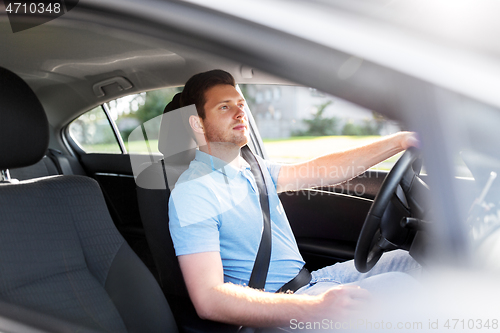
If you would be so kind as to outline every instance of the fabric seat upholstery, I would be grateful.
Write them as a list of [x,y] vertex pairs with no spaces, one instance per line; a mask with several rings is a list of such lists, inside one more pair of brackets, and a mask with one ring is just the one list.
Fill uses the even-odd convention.
[[[51,149],[50,148],[40,161],[35,164],[19,168],[9,169],[11,178],[22,180],[32,179],[42,177],[61,174],[80,175],[86,175],[85,171],[76,158],[72,156],[65,155],[58,151]],[[65,163],[65,168],[60,164]]]
[[44,156],[40,161],[33,165],[21,168],[10,169],[10,177],[20,180],[24,180],[37,178],[54,175],[58,175],[59,173],[57,168],[53,161],[47,156]]
[[[150,272],[133,252],[114,226],[98,184],[91,178],[80,176],[51,176],[15,183],[3,182],[0,187],[0,301],[18,306],[99,331],[118,332],[177,332],[176,326],[168,305],[161,290]],[[44,111],[36,96],[26,83],[14,73],[0,68],[0,117],[4,120],[0,124],[0,139],[2,150],[0,156],[0,169],[21,168],[36,163],[43,157],[48,145],[48,126]],[[28,138],[37,144],[27,143]]]

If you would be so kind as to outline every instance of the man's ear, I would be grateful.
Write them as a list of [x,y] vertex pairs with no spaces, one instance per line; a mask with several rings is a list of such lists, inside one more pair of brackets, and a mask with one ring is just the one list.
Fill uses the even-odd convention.
[[189,123],[193,131],[196,133],[204,134],[203,125],[202,119],[198,116],[191,115],[189,118]]

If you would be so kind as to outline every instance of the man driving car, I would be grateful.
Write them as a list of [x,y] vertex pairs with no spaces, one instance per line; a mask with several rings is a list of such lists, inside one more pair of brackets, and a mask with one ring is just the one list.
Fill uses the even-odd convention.
[[[189,126],[199,147],[195,159],[181,176],[172,192],[169,203],[170,232],[189,294],[198,314],[202,318],[239,325],[264,327],[287,325],[291,319],[302,321],[329,318],[344,318],[359,308],[380,285],[390,285],[407,278],[403,273],[418,269],[419,265],[404,251],[394,251],[386,253],[370,273],[357,273],[351,261],[334,265],[311,273],[310,280],[292,293],[275,293],[284,285],[295,278],[305,266],[277,193],[340,183],[360,174],[372,166],[418,143],[413,133],[403,132],[388,136],[365,146],[325,155],[304,163],[281,165],[260,159],[269,198],[272,238],[272,252],[264,290],[249,288],[248,284],[261,239],[263,217],[259,199],[259,190],[249,164],[241,157],[241,148],[249,142],[248,120],[244,110],[245,100],[236,89],[234,78],[227,72],[216,70],[195,75],[187,81],[181,96],[181,106],[196,105],[197,114],[188,118]],[[334,168],[343,172],[329,172]]]

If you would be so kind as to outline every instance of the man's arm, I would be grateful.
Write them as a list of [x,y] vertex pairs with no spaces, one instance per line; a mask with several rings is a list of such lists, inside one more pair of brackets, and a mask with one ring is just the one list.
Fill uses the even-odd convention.
[[339,286],[317,296],[286,294],[275,294],[224,282],[222,264],[219,252],[206,252],[194,254],[178,256],[180,265],[189,294],[197,312],[201,318],[238,325],[258,327],[281,326],[289,325],[291,320],[304,321],[321,320],[326,318],[339,320],[346,317],[359,309],[369,295],[367,291],[355,286]]
[[351,149],[322,156],[306,162],[289,165],[283,165],[280,170],[277,187],[278,192],[291,191],[321,186],[338,184],[353,178],[369,169],[371,167],[404,150],[412,146],[417,146],[418,142],[414,133],[408,132],[400,132],[395,134],[383,137],[381,139],[367,145]]

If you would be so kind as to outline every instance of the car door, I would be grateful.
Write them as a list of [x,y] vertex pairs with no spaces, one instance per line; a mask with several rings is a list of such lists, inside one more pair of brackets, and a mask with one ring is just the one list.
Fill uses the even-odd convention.
[[[279,195],[295,235],[300,251],[309,268],[314,270],[341,261],[353,259],[357,240],[366,216],[374,198],[386,174],[381,171],[367,171],[367,173],[348,182],[334,186],[328,186],[312,189],[308,189],[295,192],[283,192]],[[363,188],[369,188],[371,192],[358,193],[352,188]]]

